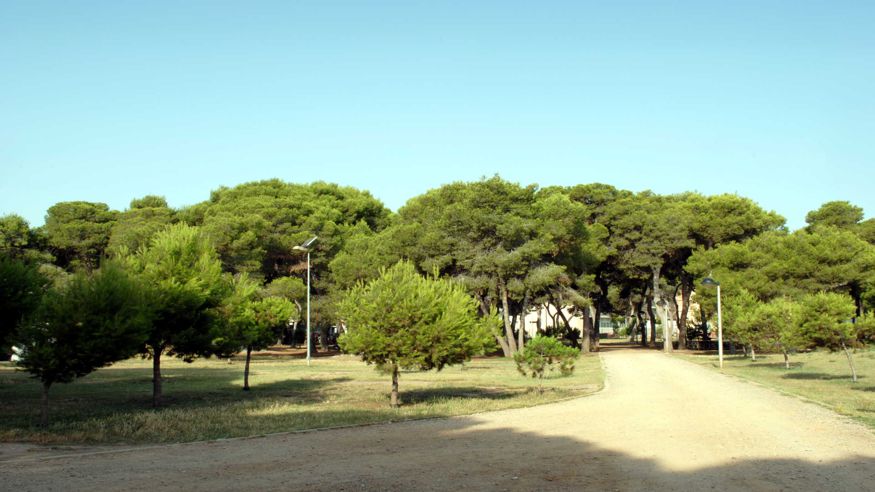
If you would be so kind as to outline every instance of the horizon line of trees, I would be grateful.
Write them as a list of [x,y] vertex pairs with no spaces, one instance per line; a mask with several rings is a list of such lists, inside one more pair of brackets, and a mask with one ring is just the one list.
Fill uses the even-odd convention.
[[[703,277],[712,276],[722,283],[727,309],[727,336],[755,350],[789,350],[817,346],[846,351],[873,338],[868,315],[875,303],[875,219],[863,220],[863,210],[845,201],[828,202],[806,216],[807,227],[790,233],[782,217],[739,195],[635,193],[598,183],[559,187],[524,186],[495,177],[447,184],[411,199],[395,214],[366,191],[328,183],[294,184],[275,179],[216,189],[205,202],[174,211],[161,196],[135,198],[126,211],[113,211],[104,203],[60,202],[49,208],[44,227],[32,228],[19,215],[0,216],[0,351],[17,341],[30,344],[31,361],[36,361],[37,348],[65,343],[70,351],[84,350],[103,354],[72,359],[82,367],[58,365],[49,349],[31,369],[48,388],[125,356],[139,354],[154,360],[154,405],[161,405],[160,361],[163,354],[190,360],[200,356],[256,350],[276,341],[290,319],[293,331],[300,319],[306,291],[306,258],[293,248],[316,234],[320,238],[311,250],[313,322],[318,331],[345,324],[338,311],[348,291],[404,259],[421,273],[455,281],[474,299],[481,317],[499,313],[502,321],[490,333],[505,356],[512,356],[526,344],[523,316],[529,309],[543,306],[563,321],[554,334],[580,344],[583,352],[598,350],[598,321],[603,313],[626,317],[643,344],[657,344],[657,323],[663,325],[665,350],[671,350],[671,325],[677,325],[679,346],[716,311],[713,291],[696,289],[698,313],[691,313],[693,290]],[[585,319],[583,333],[573,333],[565,313],[565,306]],[[804,309],[810,310],[803,318],[779,314]]]

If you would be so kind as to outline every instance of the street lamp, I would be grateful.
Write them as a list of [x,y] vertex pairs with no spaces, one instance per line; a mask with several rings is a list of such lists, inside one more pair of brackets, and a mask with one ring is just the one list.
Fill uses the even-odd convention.
[[317,240],[318,236],[315,236],[298,246],[294,246],[292,250],[307,252],[307,300],[306,337],[306,355],[307,365],[310,366],[311,356],[311,336],[310,313],[310,251],[312,246]]
[[721,296],[720,283],[709,277],[706,277],[702,282],[702,286],[716,286],[717,290],[717,303],[718,325],[718,350],[719,366],[722,371],[723,367],[723,349],[722,324],[721,301]]

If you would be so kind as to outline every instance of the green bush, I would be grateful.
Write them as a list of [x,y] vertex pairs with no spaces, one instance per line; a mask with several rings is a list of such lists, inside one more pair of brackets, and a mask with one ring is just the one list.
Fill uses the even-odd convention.
[[563,345],[560,341],[551,337],[537,336],[528,343],[523,350],[513,355],[519,372],[525,376],[542,379],[549,373],[558,370],[562,376],[567,376],[573,373],[575,362],[580,353],[579,349]]

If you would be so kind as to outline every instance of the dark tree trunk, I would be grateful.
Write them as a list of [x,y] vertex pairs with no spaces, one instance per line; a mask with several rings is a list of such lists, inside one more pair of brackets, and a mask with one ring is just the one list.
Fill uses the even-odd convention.
[[249,382],[250,364],[251,358],[252,346],[248,345],[246,348],[246,355],[244,371],[244,382],[243,391],[250,391]]
[[41,426],[44,428],[48,427],[49,421],[49,390],[52,383],[43,382],[42,388],[41,403]]
[[862,298],[861,294],[855,292],[854,299],[856,310],[856,317],[861,317],[863,313],[863,305]]
[[855,367],[852,356],[846,345],[842,342],[841,346],[847,358],[852,375],[852,380],[855,384],[858,380],[857,375]]
[[600,348],[600,326],[601,312],[600,305],[596,302],[594,313],[594,327],[591,344],[591,348],[593,352],[599,352]]
[[635,314],[635,306],[630,298],[628,301],[628,308],[625,314],[624,320],[630,337],[629,342],[632,343],[635,341],[635,335],[637,331],[637,317],[633,314]]
[[788,352],[782,346],[782,352],[784,359],[785,365],[785,369],[790,369],[790,364],[788,354]]
[[641,338],[639,342],[642,346],[646,346],[647,342],[646,331],[646,324],[644,318],[644,313],[643,309],[645,301],[646,287],[642,292],[642,296],[640,300],[636,306],[636,315],[638,322],[638,328]]
[[160,407],[162,402],[162,381],[160,363],[161,355],[163,351],[163,347],[155,347],[153,350],[153,396],[152,406],[156,408]]
[[392,371],[392,387],[390,401],[391,406],[396,408],[400,406],[399,399],[398,387],[399,375],[399,367],[395,364]]

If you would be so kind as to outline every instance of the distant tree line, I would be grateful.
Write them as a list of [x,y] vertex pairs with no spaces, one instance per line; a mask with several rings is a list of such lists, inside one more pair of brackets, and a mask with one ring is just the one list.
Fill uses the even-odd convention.
[[[686,347],[689,331],[699,331],[716,310],[715,292],[695,287],[707,275],[719,280],[723,288],[727,336],[750,349],[785,352],[816,346],[847,351],[872,339],[870,312],[875,302],[875,219],[863,220],[863,210],[845,201],[829,202],[806,216],[808,227],[790,233],[782,217],[739,195],[635,193],[598,183],[561,187],[522,186],[497,177],[448,184],[413,198],[395,214],[366,191],[326,183],[298,184],[269,180],[216,189],[204,203],[173,210],[161,196],[134,199],[127,210],[116,212],[103,203],[62,202],[49,207],[43,227],[33,228],[18,215],[0,216],[0,350],[7,353],[14,342],[25,349],[22,364],[43,382],[46,396],[53,383],[65,382],[120,359],[138,354],[153,359],[153,405],[161,405],[161,357],[187,359],[245,351],[248,355],[282,338],[293,339],[302,314],[306,288],[306,256],[293,248],[314,235],[320,237],[311,250],[313,321],[318,331],[345,326],[354,311],[346,294],[403,260],[422,274],[456,282],[470,295],[481,318],[499,315],[502,323],[484,323],[503,355],[512,356],[526,344],[524,314],[541,306],[560,320],[550,333],[591,351],[599,350],[598,326],[602,313],[624,317],[641,344],[657,344],[657,325],[677,325],[679,346]],[[581,334],[572,329],[566,314],[569,310],[586,320]],[[381,364],[404,368],[406,364],[381,359]],[[672,336],[663,336],[664,348],[671,350]],[[366,346],[368,341],[358,338],[347,345]]]

